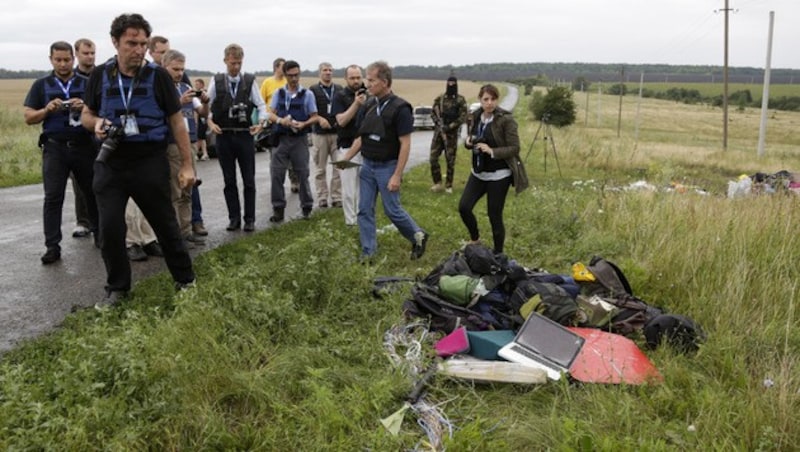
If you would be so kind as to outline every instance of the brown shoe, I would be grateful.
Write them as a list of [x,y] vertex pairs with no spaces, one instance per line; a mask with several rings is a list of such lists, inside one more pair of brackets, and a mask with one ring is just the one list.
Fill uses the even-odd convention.
[[201,236],[205,236],[209,235],[207,230],[204,226],[203,222],[192,223],[192,230],[195,235]]

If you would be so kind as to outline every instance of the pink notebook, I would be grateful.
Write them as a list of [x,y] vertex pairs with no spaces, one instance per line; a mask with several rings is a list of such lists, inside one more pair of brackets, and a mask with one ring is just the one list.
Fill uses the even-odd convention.
[[458,328],[448,335],[438,341],[434,347],[439,357],[446,357],[461,353],[465,353],[470,350],[470,346],[466,328],[462,326]]

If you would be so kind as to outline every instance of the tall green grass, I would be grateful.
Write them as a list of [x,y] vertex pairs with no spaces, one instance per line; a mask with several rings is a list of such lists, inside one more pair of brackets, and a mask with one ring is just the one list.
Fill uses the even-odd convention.
[[41,152],[37,145],[39,133],[41,132],[41,126],[29,126],[24,123],[21,110],[0,106],[0,144],[0,188],[41,182]]
[[[374,266],[360,266],[357,232],[344,226],[338,209],[268,230],[197,258],[198,287],[175,295],[166,274],[138,283],[129,302],[106,312],[76,312],[59,330],[7,352],[0,362],[0,448],[22,450],[404,450],[427,447],[427,439],[412,413],[407,414],[398,438],[389,434],[378,421],[400,408],[414,385],[408,367],[392,364],[383,348],[384,331],[403,322],[400,306],[409,293],[406,285],[378,300],[371,295],[371,280],[379,275],[422,276],[469,238],[456,213],[458,195],[431,194],[428,167],[419,167],[405,176],[403,204],[431,234],[427,253],[420,261],[409,261],[409,243],[394,232],[379,235],[380,259]],[[664,376],[663,384],[638,387],[559,383],[541,385],[479,384],[437,377],[428,384],[425,399],[438,405],[455,427],[452,439],[443,434],[447,450],[792,450],[800,441],[800,425],[794,420],[800,406],[800,333],[797,308],[798,197],[789,194],[730,200],[724,196],[728,176],[764,165],[749,153],[707,151],[704,158],[672,151],[649,135],[634,147],[629,138],[597,137],[608,130],[576,127],[555,132],[562,178],[550,159],[544,173],[541,148],[526,160],[533,187],[519,196],[510,195],[506,209],[507,254],[524,264],[564,274],[572,262],[600,254],[621,265],[639,296],[655,304],[696,319],[710,338],[694,357],[663,348],[647,354]],[[703,178],[705,193],[665,190],[677,178],[687,184]],[[460,154],[455,187],[462,187],[468,171],[466,153]],[[490,237],[483,200],[476,208],[484,237]],[[648,179],[658,190],[625,190],[638,179]],[[787,152],[775,165],[797,166],[797,155]],[[422,361],[431,361],[433,339],[424,341]],[[523,126],[524,143],[531,141],[534,126]],[[389,223],[379,215],[379,228]],[[524,124],[522,107],[515,112]]]

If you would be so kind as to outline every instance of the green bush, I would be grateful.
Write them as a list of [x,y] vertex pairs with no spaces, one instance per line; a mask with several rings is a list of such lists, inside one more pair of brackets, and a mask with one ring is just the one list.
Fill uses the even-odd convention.
[[546,94],[542,96],[533,95],[530,104],[530,110],[533,115],[534,119],[546,122],[557,127],[563,127],[568,126],[574,123],[576,119],[576,111],[577,107],[573,99],[572,90],[565,87],[558,86],[549,88]]

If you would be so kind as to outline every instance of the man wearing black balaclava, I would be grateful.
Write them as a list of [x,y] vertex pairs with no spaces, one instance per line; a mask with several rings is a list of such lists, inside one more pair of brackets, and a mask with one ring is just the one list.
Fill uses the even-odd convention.
[[[435,192],[445,191],[448,193],[452,193],[456,152],[458,141],[458,133],[461,125],[465,122],[467,115],[467,106],[465,98],[458,94],[457,78],[450,76],[447,80],[446,91],[434,100],[431,115],[436,126],[430,149],[430,161],[433,184],[431,190]],[[439,158],[444,150],[447,167],[445,185],[442,185],[442,176]]]

